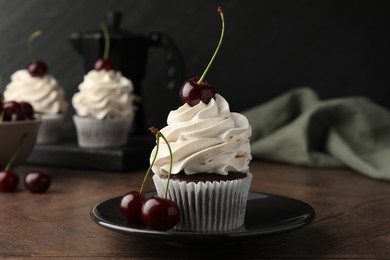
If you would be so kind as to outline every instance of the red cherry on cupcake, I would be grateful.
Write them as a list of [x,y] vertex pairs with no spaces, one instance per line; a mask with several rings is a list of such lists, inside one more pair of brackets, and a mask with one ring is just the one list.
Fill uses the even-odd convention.
[[51,176],[48,174],[44,172],[30,172],[25,176],[24,181],[24,186],[32,193],[42,193],[46,192],[49,188],[51,184]]
[[178,223],[180,216],[180,211],[178,205],[174,201],[164,198],[157,196],[153,196],[146,200],[142,207],[142,218],[146,226],[152,229],[162,231],[168,230],[174,227]]
[[200,83],[198,83],[200,78],[198,77],[194,77],[184,82],[182,86],[179,93],[180,94],[180,98],[183,103],[186,103],[191,106],[195,106],[196,105],[201,101],[207,104],[208,104],[211,99],[215,97],[215,92],[213,87],[205,80],[204,80]]
[[101,26],[101,28],[103,32],[105,43],[104,47],[104,51],[103,58],[97,60],[94,65],[94,69],[98,71],[103,70],[109,71],[110,70],[115,70],[115,66],[112,62],[112,61],[108,59],[109,55],[110,45],[110,38],[108,30],[106,25],[102,21]]
[[201,101],[208,104],[211,99],[215,97],[215,92],[212,86],[204,79],[214,60],[218,52],[222,42],[224,34],[224,17],[223,12],[221,7],[219,5],[218,10],[221,17],[222,23],[222,29],[220,39],[216,49],[210,61],[205,70],[200,78],[196,77],[190,79],[184,82],[179,92],[180,98],[183,103],[187,103],[188,105],[193,106],[197,105]]
[[40,61],[42,60],[38,60],[34,62],[28,64],[26,69],[30,74],[33,77],[43,77],[47,72],[47,67],[45,63],[46,62]]
[[42,30],[38,30],[31,34],[28,40],[28,49],[31,61],[32,62],[28,64],[26,68],[32,77],[42,77],[46,74],[48,70],[45,62],[40,60],[36,60],[33,54],[32,47],[32,43],[34,39],[43,34]]
[[115,70],[115,65],[108,59],[102,58],[97,60],[94,65],[94,69],[98,71],[103,70],[109,71],[110,70]]

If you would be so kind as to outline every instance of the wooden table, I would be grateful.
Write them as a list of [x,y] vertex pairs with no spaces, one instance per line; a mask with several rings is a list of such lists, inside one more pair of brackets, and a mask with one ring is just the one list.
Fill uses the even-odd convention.
[[[94,205],[107,199],[121,195],[130,190],[137,190],[142,180],[145,170],[128,173],[118,173],[75,170],[34,166],[22,166],[16,169],[21,178],[29,170],[39,170],[51,173],[54,182],[47,194],[29,194],[21,183],[17,192],[0,194],[0,258],[22,259],[32,257],[40,259],[203,259],[210,257],[217,259],[385,259],[390,257],[390,183],[371,179],[352,171],[344,169],[330,170],[305,168],[255,161],[251,165],[251,171],[254,176],[251,191],[271,193],[295,198],[307,202],[316,209],[316,218],[313,223],[301,229],[279,235],[241,242],[225,246],[203,248],[187,246],[139,238],[105,229],[92,222],[89,213]],[[151,179],[147,186],[147,190],[153,190]]]

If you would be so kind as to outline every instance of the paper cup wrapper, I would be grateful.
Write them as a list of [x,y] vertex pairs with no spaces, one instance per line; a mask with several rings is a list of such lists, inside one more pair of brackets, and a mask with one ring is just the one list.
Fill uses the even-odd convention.
[[[177,230],[211,232],[222,231],[226,231],[239,228],[244,224],[247,199],[252,177],[251,173],[248,172],[246,178],[228,181],[201,182],[195,183],[176,180],[170,180],[169,187],[169,198],[177,203],[180,209],[180,222],[173,228]],[[154,175],[153,179],[158,195],[163,197],[166,187],[167,180]]]
[[100,120],[91,118],[85,118],[77,116],[73,117],[76,128],[78,143],[79,147],[94,148],[115,147],[119,147],[125,145],[128,140],[129,130],[131,126],[133,119],[125,118],[127,119],[118,118],[108,119],[104,119]]
[[45,144],[56,143],[59,141],[61,132],[61,127],[64,120],[64,115],[62,114],[44,114],[40,116],[41,122],[41,124],[38,130],[37,141],[38,144]]

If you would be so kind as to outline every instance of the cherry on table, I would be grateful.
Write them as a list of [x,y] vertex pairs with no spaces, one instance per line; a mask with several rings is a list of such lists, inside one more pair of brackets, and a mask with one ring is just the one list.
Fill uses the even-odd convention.
[[145,200],[144,194],[140,194],[139,192],[135,191],[130,191],[123,196],[120,203],[120,212],[130,223],[139,225],[143,224],[142,216],[141,213],[142,205],[144,204]]
[[32,77],[43,77],[47,72],[47,68],[46,63],[40,60],[37,60],[37,61],[29,63],[26,68],[28,72],[29,72]]
[[172,228],[179,222],[180,214],[179,208],[177,204],[173,201],[168,199],[157,196],[153,196],[146,200],[142,207],[142,219],[146,226],[150,228],[155,230],[164,231],[168,230]]
[[0,171],[0,192],[11,192],[15,190],[16,190],[17,187],[19,182],[19,178],[17,174],[10,170],[2,170],[4,171]]
[[31,172],[27,173],[24,179],[24,184],[25,186],[30,192],[35,193],[42,193],[46,192],[49,188],[51,184],[51,176],[48,174],[44,172]]

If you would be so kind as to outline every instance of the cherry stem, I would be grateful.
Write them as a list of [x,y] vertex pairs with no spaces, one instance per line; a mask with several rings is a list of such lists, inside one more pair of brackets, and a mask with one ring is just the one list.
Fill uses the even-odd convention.
[[169,144],[169,143],[165,137],[157,128],[152,127],[148,129],[150,130],[150,131],[156,134],[156,137],[160,137],[164,140],[168,147],[170,155],[170,166],[168,174],[167,182],[165,191],[164,196],[165,199],[167,199],[168,193],[169,184],[171,176],[173,161],[173,157],[171,148]]
[[103,22],[100,23],[103,33],[105,42],[104,48],[104,52],[103,57],[104,59],[108,59],[109,55],[110,45],[110,38],[108,29],[105,23]]
[[[148,176],[150,172],[152,167],[154,164],[157,157],[158,152],[159,148],[159,137],[155,132],[156,140],[156,149],[154,157],[145,175],[141,186],[140,189],[139,193],[142,194],[144,193],[144,186]],[[151,130],[150,130],[150,131],[154,132]]]
[[33,54],[32,45],[32,41],[33,43],[34,39],[43,34],[43,31],[42,30],[38,30],[34,32],[30,35],[30,36],[28,40],[28,50],[31,61],[31,62],[35,62],[36,60]]
[[24,133],[20,140],[19,141],[17,145],[17,147],[14,153],[11,158],[7,164],[4,169],[4,171],[6,171],[10,170],[11,167],[19,152],[21,148],[21,147],[28,135],[28,133]]
[[206,68],[201,77],[198,81],[197,84],[201,84],[202,83],[216,56],[220,48],[224,35],[225,28],[224,15],[221,7],[219,5],[218,10],[218,11],[220,15],[222,22],[222,29],[219,42],[215,51],[213,55]]

